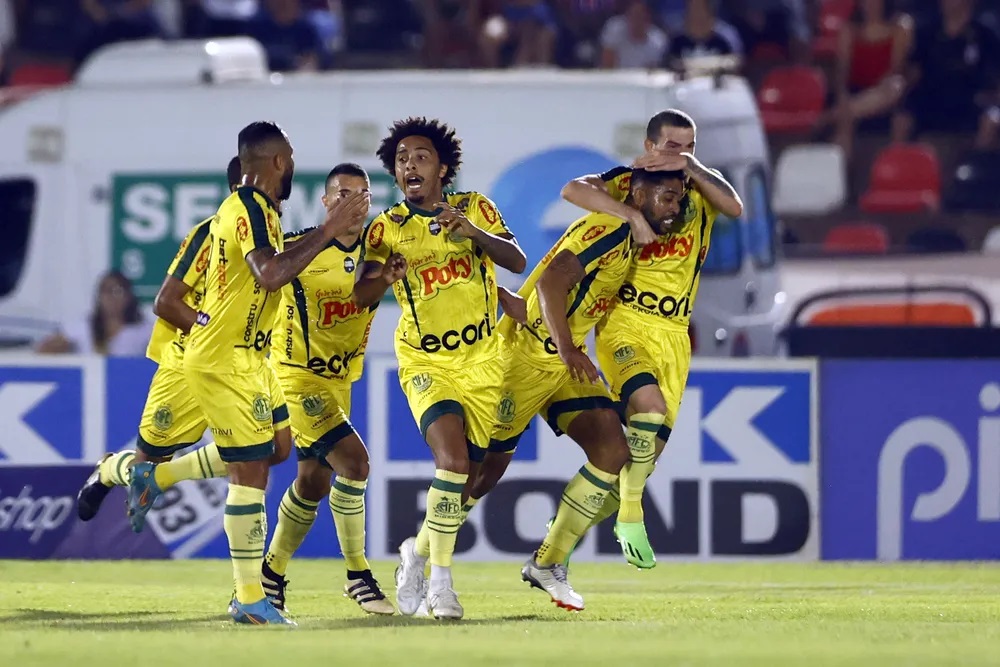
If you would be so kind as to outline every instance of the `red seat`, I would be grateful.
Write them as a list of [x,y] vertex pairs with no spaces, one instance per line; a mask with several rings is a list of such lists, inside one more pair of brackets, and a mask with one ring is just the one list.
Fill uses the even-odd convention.
[[870,213],[915,213],[938,210],[940,204],[941,182],[939,162],[932,148],[919,144],[898,144],[888,147],[879,153],[872,166],[868,190],[862,196],[859,202],[861,210]]
[[32,63],[28,62],[16,67],[11,74],[9,83],[13,86],[53,86],[62,85],[72,81],[72,71],[64,65],[45,63]]
[[818,23],[816,36],[813,43],[813,52],[816,57],[832,57],[836,55],[840,31],[850,19],[855,7],[855,0],[824,0],[820,6]]
[[802,66],[778,67],[767,74],[758,92],[757,99],[766,131],[775,133],[804,131],[812,128],[824,107],[826,92],[826,78],[822,71],[814,67]]
[[889,236],[883,225],[861,222],[842,224],[829,230],[825,237],[823,244],[823,250],[828,253],[865,254],[885,254],[889,248]]

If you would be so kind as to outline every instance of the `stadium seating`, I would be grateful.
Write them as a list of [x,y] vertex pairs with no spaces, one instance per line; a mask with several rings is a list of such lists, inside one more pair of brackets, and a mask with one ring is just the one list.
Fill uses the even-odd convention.
[[780,155],[775,170],[774,211],[780,215],[824,215],[838,210],[843,207],[847,197],[847,190],[845,174],[845,160],[843,150],[836,144],[792,145]]
[[800,132],[812,129],[824,108],[826,92],[826,77],[820,69],[813,67],[796,65],[775,68],[767,74],[758,91],[758,104],[766,131],[776,133]]
[[991,229],[988,233],[984,241],[982,248],[982,252],[985,254],[1000,254],[1000,226]]
[[830,254],[886,254],[890,244],[888,231],[880,224],[862,222],[856,223],[845,223],[832,228],[828,231],[823,243],[823,252]]
[[860,209],[868,213],[915,213],[938,210],[940,204],[941,186],[940,168],[936,155],[929,147],[919,144],[898,144],[887,147],[878,154],[871,169],[869,187],[860,199]]
[[26,62],[15,67],[9,76],[9,85],[14,86],[55,86],[69,83],[72,79],[72,72],[68,67],[59,64],[32,62]]
[[855,0],[823,0],[820,6],[817,33],[813,43],[813,52],[816,57],[823,58],[830,58],[836,54],[840,30],[849,19],[855,7]]
[[1000,154],[991,152],[974,152],[964,157],[956,167],[947,193],[946,204],[949,210],[987,213],[1000,212]]
[[926,227],[915,231],[908,236],[906,244],[908,251],[912,253],[928,254],[937,253],[961,253],[967,250],[966,243],[955,229],[939,227]]

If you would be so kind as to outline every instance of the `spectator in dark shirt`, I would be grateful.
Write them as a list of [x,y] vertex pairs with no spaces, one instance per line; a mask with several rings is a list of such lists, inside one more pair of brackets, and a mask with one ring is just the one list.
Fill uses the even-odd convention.
[[930,23],[918,29],[913,50],[907,68],[907,93],[902,108],[893,117],[892,136],[895,141],[903,141],[927,131],[976,131],[976,145],[981,148],[993,143],[998,127],[995,109],[990,109],[990,97],[994,104],[1000,72],[1000,45],[996,34],[975,17],[975,0],[940,0],[941,20]]
[[80,0],[80,5],[84,12],[86,32],[78,58],[81,61],[102,46],[117,42],[144,39],[162,36],[162,31],[153,9],[153,0]]
[[467,66],[476,60],[477,37],[480,32],[484,9],[482,0],[422,0],[419,4],[423,22],[423,48],[424,66],[431,68],[439,68],[449,65]]
[[682,33],[672,36],[667,54],[668,66],[677,67],[682,60],[697,57],[739,54],[741,45],[737,43],[718,29],[718,23],[709,0],[689,0]]
[[322,44],[315,28],[303,11],[299,0],[265,0],[263,10],[252,26],[252,34],[263,46],[267,54],[270,69],[274,71],[308,71],[318,69]]

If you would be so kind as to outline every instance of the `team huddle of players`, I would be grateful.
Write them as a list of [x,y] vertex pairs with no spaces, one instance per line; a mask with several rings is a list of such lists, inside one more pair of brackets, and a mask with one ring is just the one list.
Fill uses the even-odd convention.
[[[376,153],[404,196],[365,227],[370,202],[369,177],[357,164],[339,164],[327,176],[324,223],[304,232],[282,234],[279,203],[289,196],[294,172],[293,150],[286,134],[275,123],[254,122],[239,132],[239,154],[229,165],[230,194],[213,217],[192,228],[171,265],[154,305],[158,319],[147,353],[158,364],[140,424],[136,450],[106,455],[77,498],[81,519],[92,519],[112,486],[128,486],[127,512],[137,533],[160,494],[182,480],[229,476],[224,521],[236,583],[228,611],[236,622],[252,624],[290,624],[286,596],[288,563],[316,520],[319,504],[328,499],[347,570],[345,593],[371,614],[396,613],[373,576],[365,554],[365,493],[368,474],[368,451],[349,420],[351,384],[359,378],[374,311],[390,287],[402,310],[395,337],[400,382],[420,431],[433,453],[436,469],[420,531],[401,545],[395,597],[400,613],[458,620],[464,615],[450,571],[458,530],[474,506],[500,479],[535,414],[581,446],[588,460],[570,480],[543,542],[522,567],[522,580],[547,592],[559,607],[582,611],[585,602],[567,580],[569,556],[587,530],[617,512],[615,532],[627,561],[643,569],[656,565],[643,522],[641,502],[645,483],[670,435],[690,365],[689,318],[716,213],[738,218],[743,206],[730,184],[694,158],[695,124],[685,113],[668,109],[649,120],[644,154],[630,166],[574,180],[563,189],[565,199],[591,212],[572,224],[514,294],[496,285],[495,266],[522,274],[527,260],[495,204],[478,192],[445,193],[461,163],[461,143],[447,124],[414,117],[395,123]],[[294,444],[298,475],[281,500],[276,527],[268,545],[264,496],[269,468],[289,457]],[[597,357],[607,385],[585,351],[585,337],[596,328]],[[173,454],[199,441],[207,427],[215,442],[178,458]]]

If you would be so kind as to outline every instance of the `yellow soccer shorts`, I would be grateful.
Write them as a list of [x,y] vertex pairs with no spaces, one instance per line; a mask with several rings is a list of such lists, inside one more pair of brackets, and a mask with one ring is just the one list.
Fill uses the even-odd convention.
[[351,396],[351,381],[324,378],[307,371],[293,370],[282,368],[278,375],[288,407],[298,460],[317,460],[329,468],[326,458],[340,440],[357,433],[349,419]]
[[463,417],[470,460],[477,462],[482,461],[489,444],[493,428],[502,379],[502,369],[497,359],[465,368],[453,368],[422,363],[401,363],[399,370],[399,380],[414,418],[425,441],[428,427],[445,414],[454,414]]
[[540,414],[557,435],[562,435],[574,419],[582,412],[594,409],[617,409],[607,387],[601,382],[593,384],[574,380],[565,365],[540,365],[536,362],[516,353],[505,353],[501,365],[505,374],[496,413],[496,421],[489,450],[494,452],[513,453],[521,436],[529,427],[534,415]]
[[603,329],[597,336],[596,349],[601,370],[607,379],[623,416],[627,413],[629,401],[634,392],[645,386],[654,385],[659,387],[666,406],[665,427],[657,436],[665,442],[675,422],[687,381],[691,360],[690,338],[686,331],[652,330],[636,327],[634,332],[617,327],[613,330]]
[[182,370],[178,368],[160,366],[153,376],[140,422],[136,448],[149,457],[170,457],[176,452],[200,441],[209,423],[201,406],[190,391]]
[[[285,402],[271,367],[265,364],[256,370],[246,373],[214,373],[185,367],[184,375],[191,392],[204,411],[222,460],[229,463],[254,461],[269,458],[274,452],[274,428],[275,416],[272,411],[276,401]],[[288,415],[279,415],[279,422],[286,420]]]

